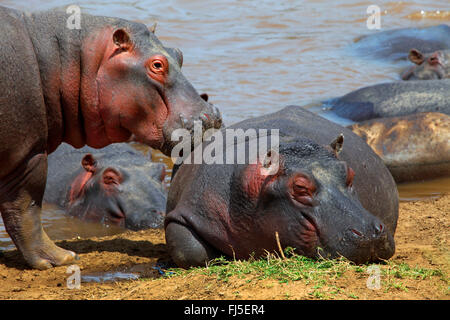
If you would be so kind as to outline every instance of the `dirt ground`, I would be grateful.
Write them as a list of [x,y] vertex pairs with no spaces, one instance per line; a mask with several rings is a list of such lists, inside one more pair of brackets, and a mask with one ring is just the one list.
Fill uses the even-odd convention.
[[450,194],[436,199],[422,201],[401,203],[399,220],[396,235],[396,253],[391,260],[397,263],[406,263],[412,267],[430,268],[442,271],[444,276],[434,276],[424,279],[402,278],[392,282],[383,275],[381,288],[377,290],[368,289],[366,285],[368,274],[348,271],[338,278],[331,278],[318,290],[314,284],[303,280],[284,283],[271,279],[258,280],[250,275],[244,278],[232,276],[228,281],[219,280],[216,275],[191,274],[173,277],[163,277],[154,267],[157,262],[170,261],[166,250],[164,236],[161,230],[130,232],[108,237],[57,241],[60,246],[77,252],[81,258],[78,262],[82,276],[95,275],[101,272],[130,272],[140,274],[142,279],[101,282],[81,282],[81,289],[68,289],[67,284],[68,275],[66,266],[44,271],[30,270],[24,263],[19,253],[15,250],[0,253],[0,299],[172,299],[325,299],[450,299],[448,276],[450,262],[449,247],[449,234]]

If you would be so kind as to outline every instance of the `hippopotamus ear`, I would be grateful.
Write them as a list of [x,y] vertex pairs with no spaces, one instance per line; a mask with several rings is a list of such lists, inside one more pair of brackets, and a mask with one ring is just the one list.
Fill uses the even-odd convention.
[[409,60],[414,63],[418,65],[422,64],[424,60],[424,56],[419,50],[415,49],[411,49],[408,56]]
[[335,139],[331,142],[330,146],[337,157],[341,151],[343,147],[344,137],[344,136],[342,133],[338,135],[336,139]]
[[113,34],[113,41],[118,48],[119,49],[123,51],[127,51],[131,49],[132,47],[132,43],[129,35],[128,32],[123,29],[119,29],[115,30]]
[[157,24],[156,21],[153,25],[148,28],[151,33],[155,34]]
[[94,173],[96,171],[97,167],[97,162],[93,155],[89,153],[83,157],[83,158],[81,162],[83,168],[88,172]]
[[208,94],[204,93],[200,94],[200,97],[206,102],[207,102],[209,98]]
[[280,155],[277,151],[273,150],[269,150],[266,154],[261,164],[262,164],[260,172],[262,176],[274,175],[278,174],[280,172],[281,168],[281,159],[282,159]]

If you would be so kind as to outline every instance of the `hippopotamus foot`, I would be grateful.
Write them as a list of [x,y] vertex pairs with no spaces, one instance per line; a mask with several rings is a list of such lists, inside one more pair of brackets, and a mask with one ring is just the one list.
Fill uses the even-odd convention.
[[22,253],[27,263],[33,268],[41,270],[49,269],[53,266],[57,266],[70,264],[79,258],[74,252],[63,249],[57,246],[50,240],[45,231],[41,229],[34,237],[38,239],[37,241],[29,240],[27,241],[32,243],[31,246],[21,245],[16,245]]
[[42,198],[44,193],[47,168],[47,158],[46,154],[39,154],[33,156],[16,170],[20,174],[15,174],[6,178],[0,185],[0,209],[6,230],[18,249],[23,255],[26,261],[32,268],[45,269],[55,266],[71,263],[77,258],[75,253],[58,247],[49,239],[42,226],[40,217],[41,211]]
[[169,253],[176,265],[182,268],[186,268],[198,266],[204,266],[209,261],[220,256],[219,252],[204,241],[190,228],[184,225],[182,225],[176,222],[170,222],[166,227],[165,235]]

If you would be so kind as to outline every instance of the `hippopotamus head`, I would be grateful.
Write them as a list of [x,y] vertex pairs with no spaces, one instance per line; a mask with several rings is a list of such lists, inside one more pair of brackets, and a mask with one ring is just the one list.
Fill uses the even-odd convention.
[[106,225],[115,225],[134,230],[161,227],[165,216],[166,196],[163,184],[165,173],[165,164],[130,159],[121,155],[115,158],[100,156],[96,158],[88,152],[83,158],[81,162],[82,169],[78,171],[66,195],[67,213],[87,221],[100,222]]
[[449,54],[445,51],[441,50],[426,54],[421,53],[419,50],[414,49],[410,50],[408,59],[416,65],[412,67],[405,71],[402,75],[402,80],[424,80],[441,79],[446,78],[450,76],[450,67]]
[[[133,24],[101,31],[84,42],[83,47],[94,46],[99,43],[105,43],[104,54],[97,68],[96,79],[98,106],[102,117],[109,143],[125,141],[131,138],[136,141],[144,143],[169,155],[176,142],[172,142],[171,135],[174,130],[181,128],[191,130],[194,126],[194,121],[201,121],[203,125],[203,130],[222,127],[222,120],[219,110],[200,96],[187,79],[183,76],[181,69],[183,62],[183,56],[180,50],[165,47],[152,32],[138,24]],[[96,50],[92,48],[87,48],[82,51],[84,55],[97,55]],[[88,145],[98,148],[98,139],[92,139]]]
[[394,252],[394,244],[393,237],[381,220],[363,208],[352,186],[356,172],[337,156],[343,144],[343,136],[341,135],[327,147],[321,146],[310,140],[300,139],[280,145],[278,173],[265,179],[258,197],[258,204],[257,215],[263,220],[261,230],[270,229],[267,237],[273,239],[274,231],[278,232],[283,247],[289,246],[295,248],[297,253],[314,258],[321,257],[332,258],[343,256],[356,263],[363,263],[374,260],[390,258]]

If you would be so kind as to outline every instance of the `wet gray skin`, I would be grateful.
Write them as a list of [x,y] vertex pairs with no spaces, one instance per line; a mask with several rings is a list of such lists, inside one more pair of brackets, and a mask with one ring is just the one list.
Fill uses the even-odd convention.
[[416,81],[398,81],[378,84],[360,88],[341,97],[332,99],[325,101],[323,107],[330,110],[340,117],[350,119],[354,121],[362,121],[377,118],[403,116],[424,112],[437,112],[445,114],[450,114],[450,79],[442,79],[440,80]]
[[[43,201],[56,204],[65,209],[68,214],[86,221],[98,222],[107,225],[115,225],[135,230],[161,227],[164,219],[166,202],[166,191],[162,182],[165,174],[164,163],[152,163],[140,153],[126,144],[114,144],[102,149],[95,149],[87,147],[77,150],[63,143],[54,153],[49,156],[49,170],[47,185]],[[81,182],[86,174],[91,175],[82,188],[75,182],[78,176]],[[86,168],[94,172],[88,172]]]
[[366,57],[377,58],[385,60],[399,60],[407,58],[409,50],[415,48],[423,52],[433,52],[439,50],[443,50],[450,49],[450,26],[444,24],[421,28],[404,28],[388,30],[368,34],[361,37],[349,46],[357,53]]
[[[326,148],[306,139],[297,140],[281,146],[280,151],[283,161],[283,175],[277,178],[274,183],[265,188],[260,196],[265,199],[260,203],[261,216],[273,216],[273,223],[277,224],[279,209],[283,207],[283,226],[279,226],[284,245],[297,248],[297,252],[308,256],[317,257],[334,258],[342,256],[356,263],[361,263],[389,258],[393,255],[395,248],[393,236],[386,228],[383,222],[374,215],[363,208],[353,187],[353,171],[346,162],[341,160]],[[306,177],[312,183],[313,193],[304,199],[303,190],[292,189],[292,182],[298,177]]]
[[[173,169],[171,187],[169,191],[165,224],[166,243],[173,261],[180,267],[200,266],[215,257],[223,255],[240,259],[263,256],[267,252],[280,251],[275,240],[278,232],[282,248],[291,247],[299,254],[315,258],[320,256],[329,258],[344,256],[357,264],[391,258],[395,250],[394,235],[398,214],[398,196],[395,184],[387,168],[366,143],[349,130],[296,106],[289,106],[278,112],[245,120],[226,129],[256,129],[279,129],[280,138],[280,166],[273,175],[263,176],[257,166],[265,166],[266,160],[257,164],[237,164],[237,152],[232,153],[235,158],[234,164],[226,164],[227,155],[238,143],[223,146],[223,164],[183,164]],[[250,148],[247,139],[242,146]],[[203,151],[210,146],[205,142]],[[346,137],[343,144],[341,134]]]

